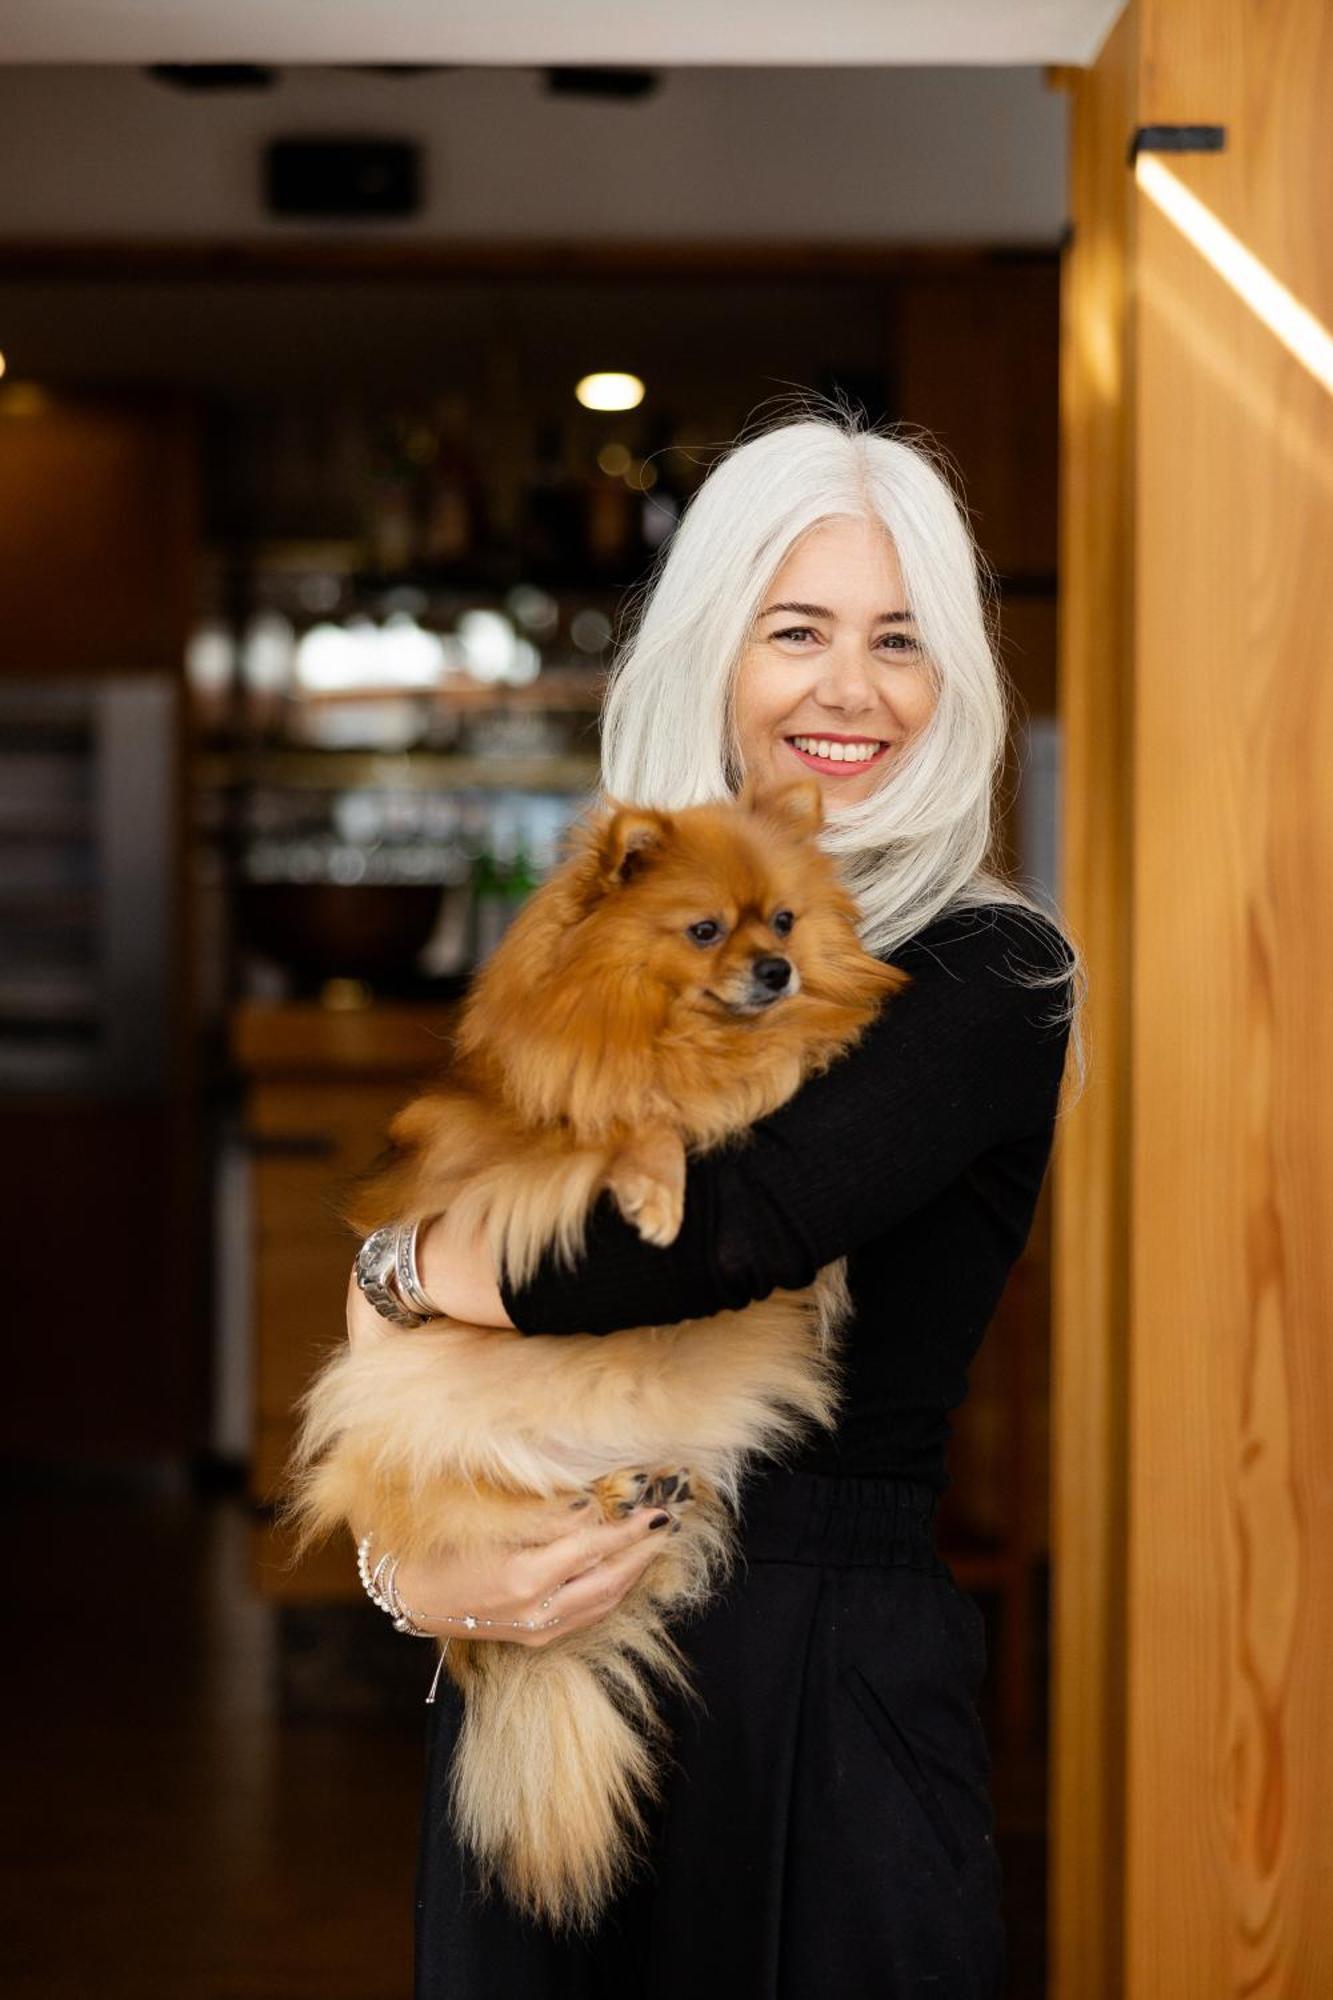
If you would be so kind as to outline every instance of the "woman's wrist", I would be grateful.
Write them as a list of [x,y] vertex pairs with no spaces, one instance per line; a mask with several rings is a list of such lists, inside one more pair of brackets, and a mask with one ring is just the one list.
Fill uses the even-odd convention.
[[475,1324],[513,1328],[502,1301],[484,1225],[465,1235],[449,1212],[422,1222],[417,1234],[416,1263],[422,1289],[443,1315],[455,1320]]

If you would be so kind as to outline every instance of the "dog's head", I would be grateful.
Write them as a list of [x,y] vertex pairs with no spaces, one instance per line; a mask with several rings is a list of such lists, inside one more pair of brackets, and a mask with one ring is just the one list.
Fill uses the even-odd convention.
[[735,800],[667,812],[609,801],[584,828],[575,865],[580,904],[571,954],[639,968],[645,980],[670,997],[671,1006],[723,1019],[750,1020],[805,992],[829,999],[848,999],[848,977],[855,967],[860,994],[882,973],[884,991],[904,981],[861,949],[856,929],[858,909],[816,837],[825,821],[821,789],[812,778],[764,788],[749,780]]

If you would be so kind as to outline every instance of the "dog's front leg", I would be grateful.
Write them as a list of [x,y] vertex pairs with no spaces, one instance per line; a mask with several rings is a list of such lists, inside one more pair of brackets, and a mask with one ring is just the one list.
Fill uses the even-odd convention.
[[606,1182],[626,1220],[634,1224],[643,1240],[664,1248],[677,1238],[683,1217],[686,1160],[684,1144],[677,1132],[666,1127],[653,1127],[636,1134],[618,1149],[607,1167]]

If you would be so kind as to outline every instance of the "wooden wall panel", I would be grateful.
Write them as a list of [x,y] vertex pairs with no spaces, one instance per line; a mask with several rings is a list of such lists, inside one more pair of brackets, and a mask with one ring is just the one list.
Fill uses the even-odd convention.
[[991,565],[1004,576],[1053,583],[1057,549],[1058,406],[1051,389],[1058,370],[1059,270],[1050,252],[905,274],[899,285],[896,320],[898,404],[906,419],[923,427],[958,462],[976,535]]
[[1333,180],[1320,127],[1333,70],[1333,13],[1322,0],[1134,0],[1094,69],[1074,80],[1073,243],[1065,291],[1062,707],[1066,736],[1065,900],[1090,958],[1093,1087],[1064,1136],[1056,1185],[1056,1695],[1052,1957],[1059,2000],[1323,2000],[1333,1983],[1333,1423],[1333,637],[1326,612],[1333,527],[1333,398],[1128,171],[1125,146],[1135,125],[1208,121],[1227,127],[1224,153],[1155,156],[1326,328],[1333,327]]
[[0,391],[0,673],[27,679],[66,674],[162,671],[179,673],[196,599],[195,565],[199,528],[197,416],[186,397],[158,390],[138,394],[124,389],[79,395],[8,381]]
[[[1136,775],[1132,1329],[1128,1981],[1134,1995],[1314,1999],[1333,1991],[1333,1320],[1333,638],[1327,604],[1333,529],[1333,401],[1190,241],[1142,192],[1138,199],[1136,370]],[[1161,160],[1326,326],[1333,325],[1333,180],[1322,126],[1333,76],[1333,14],[1323,0],[1176,0],[1143,8],[1140,121],[1203,118],[1227,126],[1226,152]]]

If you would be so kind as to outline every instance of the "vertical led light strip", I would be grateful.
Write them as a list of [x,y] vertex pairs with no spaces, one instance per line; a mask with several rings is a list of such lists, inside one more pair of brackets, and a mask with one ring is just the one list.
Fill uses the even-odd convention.
[[1333,391],[1333,336],[1197,197],[1159,159],[1140,151],[1135,162],[1137,184],[1253,312],[1326,390]]

